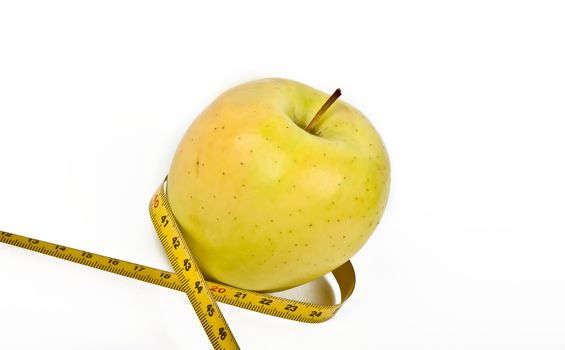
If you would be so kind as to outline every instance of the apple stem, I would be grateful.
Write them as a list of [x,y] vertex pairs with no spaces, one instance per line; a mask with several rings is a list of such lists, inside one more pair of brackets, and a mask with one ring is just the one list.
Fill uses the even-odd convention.
[[311,132],[314,126],[321,117],[329,108],[341,95],[341,91],[338,87],[335,91],[322,106],[318,111],[314,117],[310,122],[305,129],[305,131],[312,133]]

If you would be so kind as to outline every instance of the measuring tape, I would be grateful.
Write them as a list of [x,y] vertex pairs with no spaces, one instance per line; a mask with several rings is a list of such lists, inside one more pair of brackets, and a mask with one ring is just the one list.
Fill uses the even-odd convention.
[[339,286],[341,294],[341,302],[333,305],[324,305],[293,300],[238,288],[205,280],[193,258],[169,206],[165,191],[166,178],[152,197],[149,207],[150,216],[161,243],[173,268],[173,272],[158,269],[56,244],[3,231],[0,231],[0,242],[117,274],[186,293],[190,302],[200,321],[214,349],[231,350],[239,347],[217,304],[219,302],[278,317],[308,323],[320,323],[332,318],[342,305],[352,294],[355,283],[355,276],[353,268],[349,260],[332,272]]

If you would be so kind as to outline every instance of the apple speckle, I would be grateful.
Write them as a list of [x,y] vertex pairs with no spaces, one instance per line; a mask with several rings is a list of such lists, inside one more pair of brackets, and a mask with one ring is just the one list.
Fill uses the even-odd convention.
[[[206,146],[215,146],[208,151],[222,152],[223,147],[215,142],[222,140],[224,146],[233,142],[239,148],[231,153],[227,163],[219,157],[203,158],[210,162],[208,169],[203,170],[202,176],[193,180],[200,181],[202,192],[190,191],[183,193],[185,197],[194,193],[186,204],[195,209],[199,208],[198,204],[206,204],[210,209],[200,212],[196,211],[193,215],[203,215],[199,221],[203,224],[216,221],[214,225],[222,235],[229,232],[235,240],[240,233],[240,240],[249,246],[249,249],[239,249],[242,259],[253,255],[255,271],[245,271],[251,275],[250,280],[258,284],[260,269],[276,268],[275,263],[283,263],[284,267],[281,272],[290,275],[295,272],[293,268],[299,257],[304,257],[304,269],[314,266],[320,267],[335,262],[334,257],[350,257],[347,248],[356,247],[358,242],[366,238],[366,224],[372,225],[377,205],[369,203],[380,193],[371,193],[378,189],[380,175],[387,175],[371,162],[371,154],[381,146],[378,141],[367,137],[362,145],[370,154],[353,156],[351,151],[343,148],[340,153],[335,154],[329,149],[317,148],[317,158],[310,158],[308,154],[296,153],[281,153],[279,160],[267,151],[275,153],[288,146],[275,129],[295,132],[296,127],[290,127],[291,120],[261,125],[267,130],[268,135],[255,135],[258,143],[247,134],[238,134],[237,125],[227,127],[217,123],[223,119],[216,119],[207,125],[191,129],[194,135],[188,135],[187,139],[195,143],[186,143],[187,153],[180,149],[185,157],[194,148],[204,150]],[[266,206],[257,217],[255,213],[244,212],[239,201],[251,199],[259,195],[266,188],[255,186],[252,176],[243,177],[237,176],[238,171],[242,175],[256,175],[245,173],[252,166],[259,168],[262,160],[271,168],[281,168],[279,172],[268,172],[270,185],[277,191],[267,193],[273,196],[273,208],[283,209],[277,212]],[[322,175],[312,178],[319,179],[318,183],[323,183],[324,193],[309,196],[314,191],[301,191],[310,189],[307,176],[284,176],[285,165],[299,168],[298,163],[309,170]],[[366,134],[364,126],[341,122],[327,120],[321,131],[331,130],[331,125],[340,126],[347,126],[352,139],[359,138],[361,133]],[[341,174],[324,169],[326,162],[337,162],[351,167],[351,181]],[[187,167],[196,173],[200,167],[204,168],[204,161],[199,161],[195,168],[195,163],[198,158],[184,158],[182,175],[186,176]],[[214,189],[206,175],[207,170],[214,169],[216,182],[228,182],[216,196]],[[312,206],[308,204],[313,198],[327,211],[319,213],[317,217],[311,217]],[[223,196],[228,198],[231,194],[233,201],[228,200],[219,208],[213,208]],[[304,237],[309,234],[314,235],[318,228],[327,230],[326,234],[319,237]],[[312,250],[311,254],[324,253],[318,260],[310,256],[303,255],[308,250]],[[240,114],[247,112],[254,117],[259,117],[263,110],[256,110],[254,115],[250,108]],[[261,242],[264,246],[262,251],[255,246],[255,240],[262,236]],[[273,242],[282,239],[286,242],[277,250]],[[228,132],[232,135],[226,141],[221,139]],[[269,233],[274,238],[272,242],[265,239]],[[332,246],[333,255],[323,249]],[[228,265],[233,263],[232,258],[224,260]],[[291,202],[286,207],[279,205],[287,201]],[[236,212],[226,215],[227,210],[236,210]],[[252,239],[243,230],[251,231]],[[277,221],[267,215],[277,215]],[[261,267],[261,261],[270,266]],[[259,185],[264,186],[267,181],[261,181]],[[313,222],[317,223],[317,229],[313,229]],[[316,161],[320,161],[320,169],[318,169]],[[347,202],[355,206],[346,207]],[[343,204],[345,210],[338,210]],[[386,163],[386,159],[381,158],[381,162]],[[239,161],[241,168],[235,167]],[[223,216],[214,218],[214,214]],[[363,175],[368,178],[363,182]],[[237,229],[230,231],[230,226]],[[201,141],[205,143],[194,146]],[[249,183],[250,190],[245,189]],[[288,214],[285,221],[284,212]],[[370,149],[368,143],[373,142]],[[256,158],[255,153],[262,156]],[[289,118],[293,113],[287,113]],[[345,136],[342,141],[348,141]],[[236,213],[242,217],[235,217]],[[346,231],[340,234],[339,230]],[[256,153],[254,147],[258,147]],[[298,228],[293,231],[292,227]]]

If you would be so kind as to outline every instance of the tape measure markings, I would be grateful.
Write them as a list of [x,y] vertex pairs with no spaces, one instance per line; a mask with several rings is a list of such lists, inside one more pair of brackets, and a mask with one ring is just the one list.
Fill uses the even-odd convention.
[[[0,230],[0,242],[68,261],[131,278],[147,283],[157,285],[182,292],[176,273],[143,265],[65,246],[7,232]],[[340,304],[330,305],[316,304],[269,295],[268,297],[285,304],[282,309],[266,310],[253,310],[254,302],[258,304],[265,294],[241,289],[215,282],[205,281],[214,295],[217,301],[223,303],[242,308],[260,312],[269,315],[307,323],[319,323],[328,320],[340,308]],[[293,306],[302,307],[312,307],[319,311],[327,310],[328,312],[320,318],[304,317],[300,314],[292,315],[296,310],[292,311]],[[341,304],[347,299],[342,291]],[[117,266],[109,262],[118,261]],[[345,283],[338,283],[339,287]],[[330,317],[324,317],[329,313]],[[65,247],[64,251],[59,249]],[[115,268],[122,265],[120,269]]]
[[294,300],[239,288],[205,280],[193,258],[173,215],[165,193],[166,178],[150,201],[150,217],[174,272],[167,271],[98,254],[7,232],[0,230],[0,242],[109,272],[183,292],[187,295],[206,333],[215,349],[240,349],[215,301],[273,316],[308,323],[320,323],[332,318],[353,292],[355,281],[354,269],[349,261],[332,271],[341,291],[341,303],[326,305]]

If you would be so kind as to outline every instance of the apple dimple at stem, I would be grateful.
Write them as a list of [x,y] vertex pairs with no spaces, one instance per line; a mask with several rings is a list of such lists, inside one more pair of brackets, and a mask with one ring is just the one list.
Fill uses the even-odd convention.
[[314,117],[307,126],[306,125],[305,131],[312,133],[312,130],[317,122],[322,116],[329,108],[341,95],[341,89],[337,88],[335,91],[322,106],[318,111]]

